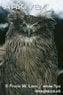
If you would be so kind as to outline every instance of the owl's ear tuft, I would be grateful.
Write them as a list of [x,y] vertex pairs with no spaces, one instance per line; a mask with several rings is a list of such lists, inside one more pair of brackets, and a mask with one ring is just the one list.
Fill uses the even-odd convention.
[[48,27],[48,28],[53,29],[55,28],[56,23],[55,19],[51,18],[49,18],[47,19]]
[[47,29],[52,31],[55,27],[56,23],[55,19],[51,17],[50,18],[43,16],[44,17],[39,17],[39,22],[37,22],[41,25],[42,29],[43,27],[46,31]]
[[24,19],[25,13],[20,9],[14,9],[16,8],[12,9],[11,13],[8,15],[8,19],[10,23],[11,22],[16,23],[18,20],[19,22],[22,21],[23,17]]
[[49,28],[47,29],[52,31],[55,27],[56,23],[56,22],[54,18],[50,17],[51,18],[43,17],[42,18],[41,22],[45,28]]

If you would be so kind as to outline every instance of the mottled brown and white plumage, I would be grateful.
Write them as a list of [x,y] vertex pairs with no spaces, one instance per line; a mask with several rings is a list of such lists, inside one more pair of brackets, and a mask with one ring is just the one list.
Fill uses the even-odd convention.
[[[14,12],[9,16],[10,26],[8,31],[6,35],[6,43],[7,41],[6,49],[6,53],[4,65],[4,83],[7,84],[19,85],[24,84],[39,85],[43,86],[44,85],[51,85],[56,84],[57,80],[57,73],[56,75],[57,67],[57,58],[56,49],[54,41],[54,34],[53,30],[55,25],[55,22],[53,18],[48,18],[45,16],[39,16],[37,17],[29,15],[25,15],[24,13],[19,10],[14,10]],[[5,95],[39,95],[35,93],[33,89],[25,88],[27,89],[20,88],[14,89],[16,88],[5,88]],[[43,94],[38,94],[41,95]],[[47,95],[46,93],[45,95]],[[53,95],[52,93],[51,95]]]

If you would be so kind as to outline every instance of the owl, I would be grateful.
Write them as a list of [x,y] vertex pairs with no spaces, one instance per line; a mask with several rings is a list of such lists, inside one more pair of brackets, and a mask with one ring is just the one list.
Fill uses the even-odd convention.
[[[5,95],[54,95],[52,94],[36,93],[35,90],[38,89],[42,89],[43,87],[43,85],[52,85],[57,83],[57,53],[55,44],[54,39],[54,30],[53,32],[56,23],[54,19],[52,17],[42,16],[38,16],[26,15],[25,13],[18,9],[14,9],[12,13],[8,16],[9,24],[9,29],[6,35],[6,55],[4,59],[3,70],[2,72],[4,72],[3,75],[3,84],[4,82]],[[26,86],[26,88],[23,88],[22,85],[25,84]],[[38,86],[37,88],[34,86]],[[8,87],[5,86],[6,84]]]

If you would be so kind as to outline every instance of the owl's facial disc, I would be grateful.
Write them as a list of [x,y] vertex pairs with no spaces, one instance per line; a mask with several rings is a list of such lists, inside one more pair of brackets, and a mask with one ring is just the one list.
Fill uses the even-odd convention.
[[32,36],[37,30],[37,23],[32,24],[26,23],[24,22],[21,26],[21,28],[24,34],[25,32],[26,36],[30,38],[31,36],[32,38]]

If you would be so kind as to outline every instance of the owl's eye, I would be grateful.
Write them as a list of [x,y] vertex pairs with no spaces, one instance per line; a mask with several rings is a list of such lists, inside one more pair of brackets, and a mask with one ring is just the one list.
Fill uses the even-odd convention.
[[26,25],[26,24],[21,23],[20,27],[21,26],[22,29],[24,27],[25,29]]
[[24,22],[23,27],[26,27],[26,24]]
[[34,26],[36,29],[40,29],[40,25],[38,24]]
[[32,25],[37,29],[41,28],[40,27],[40,26],[39,22],[37,22]]

